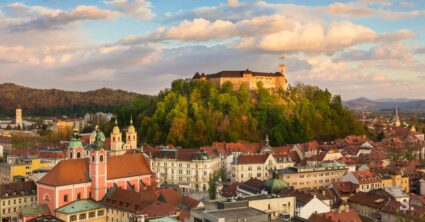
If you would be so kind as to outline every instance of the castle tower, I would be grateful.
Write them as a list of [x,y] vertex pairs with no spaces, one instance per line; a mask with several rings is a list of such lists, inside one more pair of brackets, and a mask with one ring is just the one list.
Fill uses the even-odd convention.
[[111,156],[117,155],[121,155],[123,153],[123,149],[122,136],[121,132],[119,128],[117,118],[115,121],[115,127],[114,125],[110,138],[111,136]]
[[133,127],[133,123],[132,116],[130,120],[130,125],[126,133],[126,149],[136,149],[137,147],[137,133],[134,126]]
[[401,126],[401,123],[398,112],[398,106],[396,106],[394,112],[394,114],[393,121],[392,121],[394,126],[399,127]]
[[106,152],[104,149],[104,144],[101,137],[101,133],[98,128],[96,136],[94,143],[87,146],[87,148],[89,151],[89,176],[92,182],[90,192],[90,196],[93,200],[98,201],[102,200],[105,195],[107,191],[107,161]]
[[67,157],[70,159],[78,159],[83,157],[83,146],[81,141],[78,136],[79,132],[79,130],[76,126],[73,130],[73,136],[69,144]]
[[16,111],[16,115],[15,126],[20,128],[21,130],[23,126],[22,117],[22,110],[21,108],[17,108]]

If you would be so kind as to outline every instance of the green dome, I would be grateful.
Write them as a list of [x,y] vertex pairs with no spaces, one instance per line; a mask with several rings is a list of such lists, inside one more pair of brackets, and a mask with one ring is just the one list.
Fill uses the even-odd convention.
[[73,130],[73,136],[69,144],[69,147],[73,149],[75,149],[79,147],[83,147],[82,143],[78,136],[79,132],[78,128],[75,127]]
[[[85,149],[89,150],[90,149],[95,150],[99,150],[104,148],[104,135],[102,131],[101,131],[97,128],[96,132],[95,133],[95,139],[93,144],[89,144]],[[103,136],[103,141],[102,138],[102,134]]]
[[279,194],[282,190],[290,188],[290,187],[286,182],[279,178],[278,177],[278,173],[275,171],[273,171],[273,177],[265,182],[265,187],[267,191],[271,194]]
[[98,133],[97,131],[99,130],[100,137],[101,141],[104,142],[105,140],[105,136],[103,132],[98,129],[100,128],[96,125],[96,129],[90,134],[90,140],[94,140],[93,141],[95,140]]

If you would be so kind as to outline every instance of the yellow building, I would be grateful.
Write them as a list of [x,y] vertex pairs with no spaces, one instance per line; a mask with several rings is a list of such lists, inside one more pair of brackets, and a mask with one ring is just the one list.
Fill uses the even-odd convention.
[[325,188],[332,184],[332,183],[340,181],[341,179],[348,170],[348,169],[345,165],[336,163],[328,164],[320,166],[310,166],[290,167],[279,171],[280,177],[288,184],[296,189],[314,189]]
[[13,162],[5,163],[1,164],[1,182],[4,183],[8,183],[21,180],[25,177],[32,175],[33,171],[42,169],[46,169],[50,166],[48,162],[41,161],[41,159],[37,158],[24,158],[22,159],[14,159]]
[[27,182],[12,183],[0,184],[0,221],[17,221],[17,213],[21,208],[30,206],[37,203],[37,189],[36,185],[32,180]]
[[60,219],[67,222],[81,221],[90,222],[106,222],[106,208],[100,204],[90,199],[84,200],[78,200],[64,206],[55,210],[56,214],[55,216]]
[[268,89],[272,91],[276,90],[280,88],[286,90],[287,86],[286,71],[286,67],[283,63],[280,67],[280,72],[271,73],[261,72],[254,72],[249,70],[241,71],[223,71],[213,74],[209,74],[207,75],[203,73],[202,74],[196,73],[193,78],[193,80],[207,80],[216,83],[221,86],[227,82],[231,82],[235,90],[239,89],[242,84],[246,84],[250,90],[257,90],[257,84],[261,82],[264,88]]
[[381,188],[397,186],[402,188],[406,193],[410,193],[410,186],[409,177],[403,175],[398,171],[378,170],[374,170],[374,173],[382,180],[381,184]]

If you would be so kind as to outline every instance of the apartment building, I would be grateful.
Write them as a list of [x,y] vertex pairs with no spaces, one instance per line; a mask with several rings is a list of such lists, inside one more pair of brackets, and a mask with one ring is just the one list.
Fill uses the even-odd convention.
[[149,157],[151,164],[151,169],[156,173],[160,183],[176,184],[183,192],[194,191],[208,191],[208,181],[210,175],[217,175],[222,168],[220,156],[196,149],[162,149],[150,149],[144,152],[149,155]]
[[10,183],[0,185],[0,221],[17,221],[17,213],[21,208],[30,206],[37,203],[37,188],[35,183],[31,181],[26,182]]
[[327,187],[333,183],[341,180],[341,179],[348,170],[348,169],[344,164],[334,163],[327,163],[320,166],[303,166],[291,167],[278,171],[281,178],[291,186],[297,189],[314,189],[323,188]]
[[34,171],[42,169],[46,169],[49,168],[49,163],[41,160],[40,158],[24,158],[20,159],[15,159],[14,161],[6,163],[2,163],[0,166],[1,174],[1,183],[9,183],[17,181],[23,181],[25,177],[32,175]]
[[289,155],[279,154],[275,154],[268,153],[264,154],[242,155],[237,156],[232,164],[232,182],[243,182],[251,178],[255,178],[261,180],[265,180],[271,177],[271,170],[277,170],[284,169],[289,167],[293,167],[295,163]]

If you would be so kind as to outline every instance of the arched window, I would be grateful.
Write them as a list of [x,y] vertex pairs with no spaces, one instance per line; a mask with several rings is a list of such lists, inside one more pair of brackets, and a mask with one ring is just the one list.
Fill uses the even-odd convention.
[[103,159],[103,155],[100,156],[100,160],[102,163]]
[[77,152],[77,158],[81,158],[81,156],[80,152]]
[[95,160],[95,156],[93,155],[92,155],[92,162],[96,161]]
[[72,156],[72,152],[70,152],[69,158],[72,159],[73,155]]

